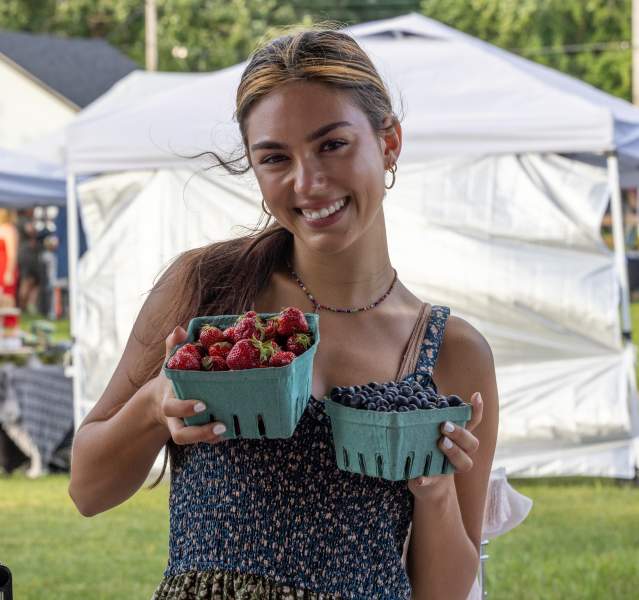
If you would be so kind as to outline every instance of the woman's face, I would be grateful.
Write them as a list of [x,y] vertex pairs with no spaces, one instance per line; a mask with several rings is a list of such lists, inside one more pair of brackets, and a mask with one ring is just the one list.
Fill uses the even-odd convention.
[[346,93],[318,83],[308,82],[294,82],[278,88],[259,101],[251,110],[246,121],[246,130],[249,158],[268,209],[281,225],[293,233],[297,239],[313,250],[333,254],[345,249],[364,234],[378,220],[383,220],[381,206],[384,194],[384,169],[395,163],[401,146],[401,130],[398,123],[391,133],[382,137],[374,131],[365,114]]

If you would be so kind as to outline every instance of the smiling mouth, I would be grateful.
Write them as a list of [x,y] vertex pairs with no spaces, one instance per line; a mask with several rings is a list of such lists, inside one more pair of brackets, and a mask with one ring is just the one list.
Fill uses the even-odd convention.
[[[340,212],[349,205],[351,199],[350,196],[346,196],[337,202],[342,202],[341,206],[335,210],[330,212],[325,208],[319,210],[311,211],[307,210],[305,215],[300,208],[294,208],[295,212],[302,216],[306,219],[310,221],[318,221],[326,218]],[[334,203],[332,206],[336,205]]]

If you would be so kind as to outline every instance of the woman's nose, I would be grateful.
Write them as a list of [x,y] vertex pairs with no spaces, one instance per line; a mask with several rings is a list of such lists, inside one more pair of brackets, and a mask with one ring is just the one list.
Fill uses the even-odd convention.
[[315,161],[300,161],[297,165],[294,177],[294,189],[295,193],[302,196],[307,195],[311,195],[315,193],[320,193],[325,189],[326,183],[326,177]]

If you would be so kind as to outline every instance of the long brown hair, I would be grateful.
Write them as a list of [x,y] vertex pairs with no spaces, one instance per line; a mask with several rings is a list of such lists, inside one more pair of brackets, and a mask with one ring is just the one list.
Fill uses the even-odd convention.
[[[243,143],[243,153],[240,157],[224,159],[214,152],[205,153],[213,159],[214,165],[224,167],[230,174],[246,173],[251,167],[247,150],[246,117],[259,100],[281,85],[294,81],[307,80],[317,82],[347,92],[366,115],[374,131],[381,133],[390,129],[397,119],[393,111],[389,93],[370,59],[353,38],[343,32],[324,28],[312,28],[288,34],[273,40],[255,51],[244,71],[237,91],[235,117],[239,125]],[[137,381],[131,382],[138,387],[159,373],[164,359],[164,340],[178,323],[185,328],[190,319],[199,315],[238,314],[250,310],[257,295],[267,285],[273,271],[284,266],[292,251],[293,235],[276,222],[271,224],[269,214],[266,224],[239,238],[215,243],[182,253],[175,259],[180,268],[169,268],[156,285],[171,284],[171,289],[182,290],[180,294],[162,315],[158,315],[157,327],[152,328],[161,336],[154,343],[143,342],[148,348],[155,347],[142,364]],[[151,487],[157,485],[165,472],[168,456],[166,451],[161,474]],[[172,441],[166,445],[171,450]]]

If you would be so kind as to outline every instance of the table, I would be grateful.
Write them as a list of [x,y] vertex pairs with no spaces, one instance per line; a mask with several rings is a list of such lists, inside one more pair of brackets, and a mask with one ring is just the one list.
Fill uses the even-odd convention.
[[68,442],[73,429],[73,403],[72,380],[64,375],[64,366],[42,364],[33,356],[26,367],[19,367],[10,363],[0,365],[0,425],[7,435],[26,456],[30,458],[31,463],[26,475],[36,477],[47,473],[54,454],[63,442]]

